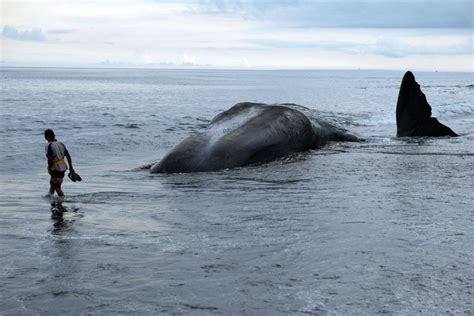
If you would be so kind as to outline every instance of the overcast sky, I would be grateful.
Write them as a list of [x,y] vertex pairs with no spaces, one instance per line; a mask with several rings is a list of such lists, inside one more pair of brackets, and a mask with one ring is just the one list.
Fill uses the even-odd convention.
[[260,0],[201,0],[188,1],[166,0],[1,0],[1,64],[32,66],[189,67],[206,68],[279,69],[392,69],[407,70],[474,71],[473,63],[474,41],[473,28],[474,0],[274,0],[270,1]]

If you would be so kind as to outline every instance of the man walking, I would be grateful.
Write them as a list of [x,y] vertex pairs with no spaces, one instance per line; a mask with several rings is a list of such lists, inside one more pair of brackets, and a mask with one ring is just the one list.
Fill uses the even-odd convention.
[[65,172],[68,168],[65,162],[64,158],[66,158],[68,163],[71,175],[75,173],[72,164],[72,160],[70,155],[65,145],[62,143],[56,140],[53,130],[48,129],[44,131],[44,136],[48,143],[45,149],[48,162],[48,172],[51,176],[50,181],[50,185],[49,194],[53,195],[55,191],[59,197],[63,197],[64,194],[61,188]]

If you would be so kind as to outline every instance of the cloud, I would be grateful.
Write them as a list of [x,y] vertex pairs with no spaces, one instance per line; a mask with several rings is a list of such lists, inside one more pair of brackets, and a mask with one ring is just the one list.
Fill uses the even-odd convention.
[[247,41],[256,47],[256,49],[313,49],[336,50],[348,50],[356,48],[364,47],[365,45],[358,43],[354,42],[336,41],[331,41],[330,39],[324,40],[287,40],[267,39],[261,38],[263,39],[252,39]]
[[75,30],[73,29],[52,29],[47,31],[48,34],[66,34],[75,32]]
[[[358,55],[364,54],[371,55],[379,55],[392,58],[398,58],[415,55],[471,55],[474,43],[473,36],[469,35],[448,35],[419,33],[411,34],[396,33],[388,34],[385,32],[380,35],[361,36],[357,37],[352,30],[346,30],[343,32],[332,30],[326,37],[319,33],[313,33],[312,36],[296,36],[294,38],[279,36],[281,39],[267,38],[249,39],[247,42],[251,44],[255,50],[295,49],[322,50],[326,51],[341,52]],[[346,36],[339,36],[344,32]]]
[[15,40],[24,41],[35,41],[39,42],[46,41],[46,36],[45,36],[40,28],[32,28],[31,30],[21,31],[20,31],[15,28],[8,25],[4,25],[4,26],[1,33],[3,37]]
[[403,0],[335,0],[331,1],[323,0],[287,0],[277,1],[241,0],[204,0],[194,7],[195,12],[203,14],[216,14],[239,15],[245,18],[265,21],[269,23],[283,26],[309,28],[401,28],[473,28],[473,21],[472,0],[423,0],[419,1]]
[[377,39],[375,46],[372,48],[373,52],[387,57],[398,58],[413,55],[472,55],[473,39],[472,37],[463,37],[459,36],[455,37],[439,36],[432,36],[416,37],[398,38],[389,39],[381,38]]

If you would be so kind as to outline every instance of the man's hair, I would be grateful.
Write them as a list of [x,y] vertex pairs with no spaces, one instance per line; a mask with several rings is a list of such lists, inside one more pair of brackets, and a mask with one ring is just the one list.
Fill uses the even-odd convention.
[[44,136],[46,140],[51,141],[55,139],[55,135],[52,129],[46,129],[44,132]]

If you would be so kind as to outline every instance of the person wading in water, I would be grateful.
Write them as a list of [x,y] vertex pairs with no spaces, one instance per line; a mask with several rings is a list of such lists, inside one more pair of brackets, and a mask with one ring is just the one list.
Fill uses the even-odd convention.
[[47,129],[44,133],[45,138],[48,142],[45,149],[48,162],[48,172],[51,176],[50,181],[49,195],[53,195],[55,191],[61,199],[64,195],[61,187],[65,173],[68,168],[65,162],[64,158],[66,158],[68,163],[71,174],[75,174],[74,171],[71,157],[65,145],[55,139],[55,135],[52,129]]

